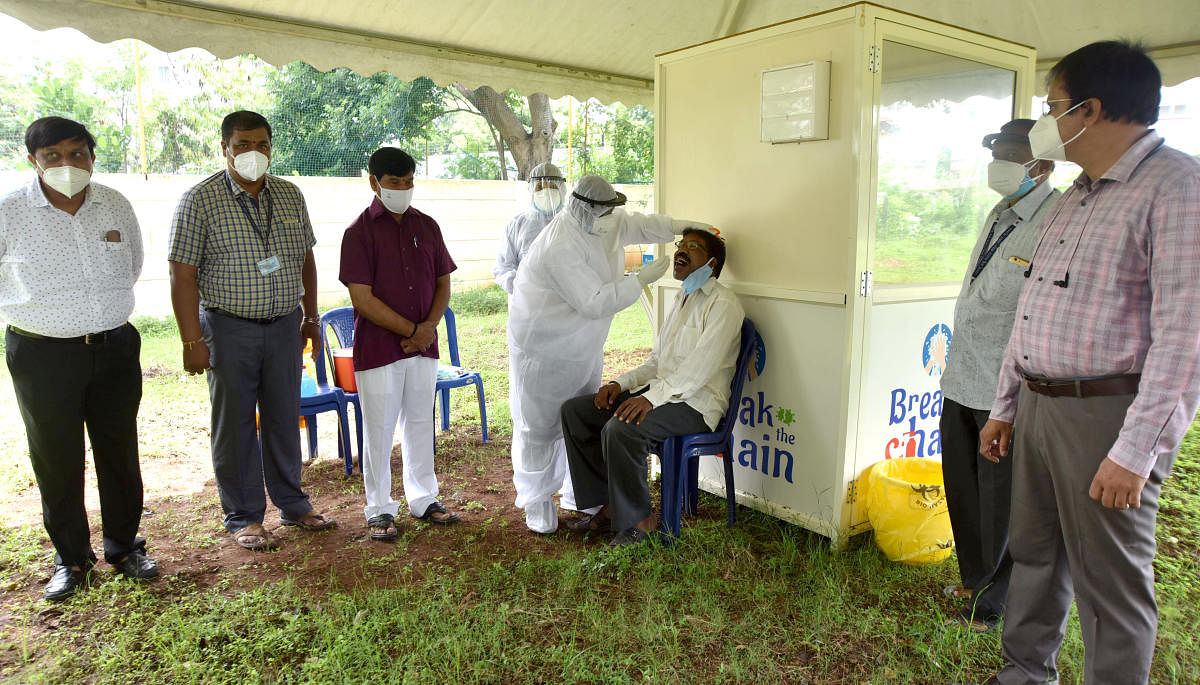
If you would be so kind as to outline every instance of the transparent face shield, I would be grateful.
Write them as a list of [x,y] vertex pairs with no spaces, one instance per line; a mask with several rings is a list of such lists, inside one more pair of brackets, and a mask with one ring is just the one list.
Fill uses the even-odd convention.
[[532,205],[540,212],[547,215],[551,215],[561,210],[565,197],[565,191],[563,182],[553,178],[533,178],[529,182]]

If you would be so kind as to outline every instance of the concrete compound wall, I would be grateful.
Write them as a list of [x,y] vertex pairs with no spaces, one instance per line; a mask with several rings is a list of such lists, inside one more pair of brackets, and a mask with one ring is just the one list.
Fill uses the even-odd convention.
[[[452,278],[455,291],[490,284],[491,272],[507,221],[529,204],[526,182],[428,179],[418,178],[412,204],[438,221],[451,254],[459,267]],[[141,227],[146,256],[142,274],[136,286],[136,315],[164,315],[171,312],[166,256],[169,245],[170,220],[180,195],[208,175],[184,175],[96,174],[96,180],[123,193],[133,205]],[[370,202],[372,195],[366,178],[286,177],[299,186],[305,195],[317,240],[315,252],[321,301],[344,297],[347,291],[337,278],[340,244],[344,229]],[[653,210],[653,186],[618,186],[629,197],[628,210],[643,212]],[[0,195],[27,181],[29,172],[0,172]]]

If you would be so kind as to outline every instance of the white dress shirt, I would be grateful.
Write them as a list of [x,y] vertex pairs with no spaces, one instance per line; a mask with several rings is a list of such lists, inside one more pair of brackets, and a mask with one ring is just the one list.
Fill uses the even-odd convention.
[[115,190],[93,182],[86,189],[87,197],[74,216],[49,204],[36,175],[28,184],[0,197],[0,318],[18,328],[49,337],[72,337],[114,329],[127,321],[134,307],[133,287],[143,264],[143,246],[138,223],[129,201]]
[[683,402],[700,413],[711,430],[715,427],[728,407],[732,379],[737,360],[744,311],[734,293],[711,277],[697,290],[687,297],[681,289],[660,330],[652,353],[645,364],[615,379],[622,389],[633,392],[648,386],[643,396],[656,407],[669,402]]

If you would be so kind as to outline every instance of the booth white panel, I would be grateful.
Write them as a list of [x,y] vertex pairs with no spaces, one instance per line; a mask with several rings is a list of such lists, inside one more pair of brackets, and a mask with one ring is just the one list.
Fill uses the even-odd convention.
[[[843,341],[849,320],[845,306],[792,301],[739,294],[747,316],[756,324],[762,343],[759,362],[744,389],[734,433],[734,472],[739,501],[835,538],[845,493],[839,460],[832,456],[842,452],[842,420],[846,355]],[[716,494],[724,494],[723,466],[715,459],[701,459],[701,487]]]

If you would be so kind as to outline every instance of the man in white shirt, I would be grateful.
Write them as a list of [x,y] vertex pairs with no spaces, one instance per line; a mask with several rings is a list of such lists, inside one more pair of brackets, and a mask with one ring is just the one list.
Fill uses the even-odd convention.
[[44,525],[55,548],[55,571],[45,589],[45,598],[55,602],[72,596],[95,561],[84,503],[84,428],[90,438],[100,495],[105,560],[129,578],[142,579],[158,576],[158,565],[145,555],[145,541],[137,536],[143,504],[136,421],[141,395],[140,336],[128,320],[134,305],[133,287],[142,267],[143,251],[139,227],[129,202],[119,192],[91,181],[95,140],[82,124],[60,117],[45,117],[28,126],[25,138],[29,161],[38,174],[22,187],[0,198],[0,316],[6,323],[6,359],[26,430],[31,462],[42,499]]
[[650,357],[643,365],[600,387],[596,394],[577,397],[562,404],[562,423],[575,499],[581,510],[603,505],[596,514],[568,523],[570,531],[582,533],[611,529],[616,535],[610,545],[619,546],[644,542],[655,527],[648,483],[648,445],[675,435],[712,431],[726,410],[738,352],[744,311],[733,292],[716,282],[725,262],[724,241],[708,231],[688,228],[684,231],[673,259],[673,276],[684,283],[663,325]]

